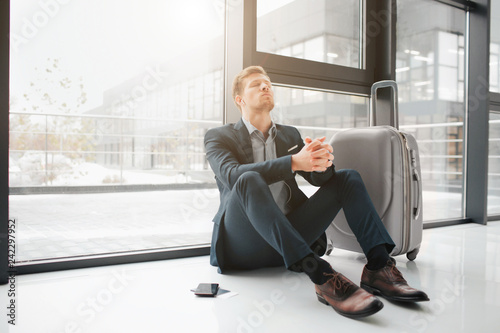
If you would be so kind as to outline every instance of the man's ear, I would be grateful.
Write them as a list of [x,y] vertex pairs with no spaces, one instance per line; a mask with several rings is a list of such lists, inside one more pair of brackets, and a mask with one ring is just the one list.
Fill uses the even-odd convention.
[[237,95],[235,98],[235,99],[238,105],[239,103],[240,107],[241,105],[245,105],[245,103],[241,96]]

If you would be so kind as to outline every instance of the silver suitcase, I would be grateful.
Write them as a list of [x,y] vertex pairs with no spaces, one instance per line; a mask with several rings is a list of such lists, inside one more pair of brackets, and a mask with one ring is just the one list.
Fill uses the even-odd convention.
[[[396,245],[391,255],[395,256],[405,254],[409,260],[414,260],[418,254],[422,238],[422,192],[419,153],[417,143],[413,135],[398,130],[397,89],[396,81],[381,81],[374,84],[371,92],[370,127],[366,128],[355,128],[342,131],[335,134],[330,141],[334,151],[336,169],[353,169],[358,171],[361,175],[375,208]],[[342,209],[327,230],[326,234],[330,248],[327,253],[331,253],[331,247],[344,249],[359,252],[363,252],[348,225]],[[394,126],[371,126],[374,122],[376,109],[376,89],[389,87],[393,90],[394,106]]]

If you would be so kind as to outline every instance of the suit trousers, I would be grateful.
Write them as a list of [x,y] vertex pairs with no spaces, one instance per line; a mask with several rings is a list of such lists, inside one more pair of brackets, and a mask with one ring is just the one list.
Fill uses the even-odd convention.
[[361,177],[357,171],[348,169],[338,171],[308,199],[285,216],[274,201],[268,185],[259,173],[251,171],[243,173],[234,186],[226,208],[221,235],[224,239],[223,257],[227,269],[252,269],[284,265],[288,268],[300,260],[313,252],[311,246],[325,231],[339,211],[343,209],[348,223],[365,254],[375,246],[385,244],[389,253],[395,245],[377,213],[367,192]]

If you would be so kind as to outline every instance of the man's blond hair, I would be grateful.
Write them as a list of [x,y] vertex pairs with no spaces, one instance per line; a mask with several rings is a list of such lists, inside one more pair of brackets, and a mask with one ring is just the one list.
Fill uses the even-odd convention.
[[241,71],[238,75],[234,78],[232,88],[232,97],[235,104],[241,112],[241,108],[240,106],[236,101],[236,96],[240,95],[240,97],[243,89],[244,89],[243,84],[244,79],[251,75],[256,73],[265,75],[270,81],[268,74],[261,66],[249,66]]

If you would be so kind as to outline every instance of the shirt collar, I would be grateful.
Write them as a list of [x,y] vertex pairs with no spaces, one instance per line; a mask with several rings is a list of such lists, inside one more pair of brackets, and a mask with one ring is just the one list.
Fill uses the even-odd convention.
[[[256,131],[260,133],[261,133],[260,131],[247,120],[243,117],[242,118],[243,122],[245,125],[249,133],[251,134]],[[271,138],[274,139],[276,135],[276,126],[274,122],[275,121],[272,121],[272,125],[269,130],[268,133]]]

